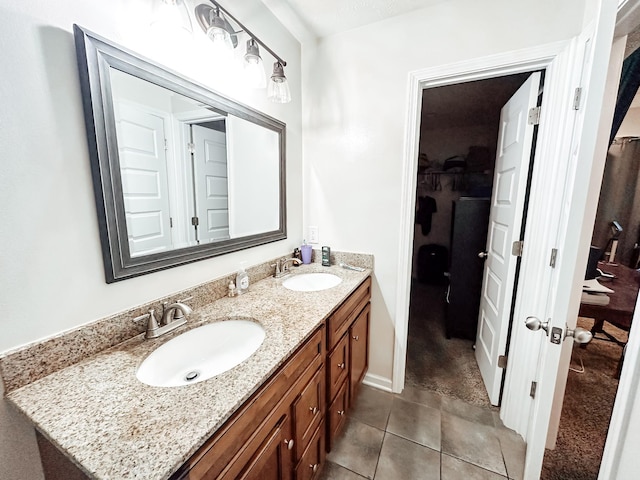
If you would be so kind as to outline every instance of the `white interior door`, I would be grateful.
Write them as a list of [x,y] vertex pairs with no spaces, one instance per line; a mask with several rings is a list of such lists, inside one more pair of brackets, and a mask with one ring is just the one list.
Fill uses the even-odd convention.
[[120,101],[116,110],[116,125],[124,202],[130,253],[132,257],[172,249],[168,182],[167,177],[167,159],[165,145],[165,127],[164,118],[139,106]]
[[502,109],[501,114],[491,207],[484,273],[475,350],[476,359],[492,405],[499,403],[503,371],[498,365],[498,357],[505,354],[516,269],[516,258],[511,251],[513,242],[519,240],[526,194],[526,187],[533,140],[534,125],[528,122],[529,110],[536,106],[541,74],[537,72],[532,74]]
[[199,218],[198,235],[198,240],[203,243],[227,239],[229,238],[229,210],[228,171],[226,133],[197,125],[192,125],[192,140],[195,146],[194,151],[194,180],[196,200],[196,214]]

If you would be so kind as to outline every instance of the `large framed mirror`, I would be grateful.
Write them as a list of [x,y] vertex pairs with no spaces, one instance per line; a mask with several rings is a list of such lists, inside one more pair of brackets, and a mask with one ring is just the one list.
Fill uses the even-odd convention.
[[256,110],[225,97],[108,41],[74,24],[74,30],[90,157],[101,239],[106,279],[109,283],[286,238],[285,159],[285,124]]

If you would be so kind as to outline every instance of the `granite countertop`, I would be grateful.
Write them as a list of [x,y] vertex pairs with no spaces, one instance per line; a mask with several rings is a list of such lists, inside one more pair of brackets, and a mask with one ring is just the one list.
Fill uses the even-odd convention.
[[[173,473],[229,418],[329,315],[372,271],[356,272],[335,266],[327,267],[312,263],[293,269],[294,274],[322,271],[334,273],[343,279],[337,287],[317,292],[293,292],[281,286],[282,279],[268,278],[251,285],[248,292],[235,298],[222,298],[199,309],[189,316],[188,324],[157,339],[145,340],[142,334],[107,350],[9,393],[6,397],[32,421],[40,432],[63,452],[92,479],[166,479]],[[180,387],[151,387],[137,380],[135,372],[142,360],[158,346],[191,328],[232,317],[250,317],[260,323],[266,331],[265,341],[249,359],[229,371],[202,382]]]

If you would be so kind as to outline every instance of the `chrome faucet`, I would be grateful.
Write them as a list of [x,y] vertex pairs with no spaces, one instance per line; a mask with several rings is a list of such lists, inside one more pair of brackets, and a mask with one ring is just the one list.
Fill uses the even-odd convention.
[[289,274],[290,273],[289,268],[289,262],[299,265],[303,263],[300,260],[292,257],[293,258],[284,258],[277,260],[275,264],[270,266],[275,267],[275,271],[274,276],[276,278],[280,278]]
[[159,322],[155,316],[155,309],[150,309],[148,313],[134,319],[134,321],[139,321],[147,319],[147,326],[145,338],[149,339],[156,338],[177,328],[183,325],[187,322],[187,315],[192,314],[192,309],[187,305],[181,302],[176,302],[169,305],[167,301],[163,303],[164,311]]

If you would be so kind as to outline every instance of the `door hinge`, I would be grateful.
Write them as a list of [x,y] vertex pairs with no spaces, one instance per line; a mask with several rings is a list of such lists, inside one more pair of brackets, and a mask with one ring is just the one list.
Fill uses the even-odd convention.
[[168,142],[167,138],[164,138],[164,147],[165,151],[168,151],[169,150],[168,146]]
[[514,241],[512,245],[512,255],[514,256],[521,257],[523,253],[524,242],[522,241]]
[[508,357],[504,355],[500,355],[498,358],[498,360],[497,364],[499,368],[505,369],[507,365],[507,363]]
[[197,216],[193,216],[195,217],[192,217],[191,222],[193,226],[198,226],[199,224],[199,218]]
[[574,110],[579,110],[581,105],[582,88],[581,87],[577,87],[574,92],[573,107]]
[[529,394],[531,398],[535,398],[535,396],[537,388],[537,382],[533,381],[532,380],[530,390],[530,394]]
[[195,144],[191,142],[189,143],[187,143],[187,150],[190,154],[194,154],[195,152]]
[[553,248],[551,252],[550,263],[550,267],[555,268],[556,264],[557,257],[558,251],[556,248]]
[[173,220],[171,216],[169,219],[169,224],[170,228],[173,228]]
[[541,107],[537,106],[538,107],[533,107],[529,110],[528,119],[528,124],[531,125],[537,125],[540,123]]

